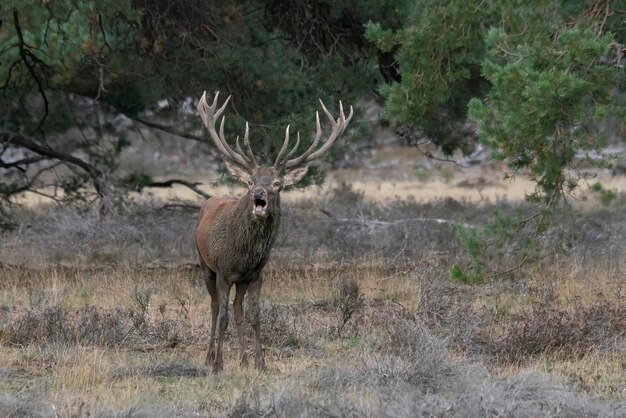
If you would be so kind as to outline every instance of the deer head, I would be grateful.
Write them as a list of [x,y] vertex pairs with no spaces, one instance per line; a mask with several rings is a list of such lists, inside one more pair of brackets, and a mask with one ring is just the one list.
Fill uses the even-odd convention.
[[289,151],[290,133],[290,125],[286,127],[284,142],[272,167],[258,165],[250,146],[249,135],[249,127],[247,121],[243,141],[245,151],[241,148],[238,135],[233,149],[227,142],[224,135],[225,116],[222,116],[218,133],[216,129],[216,121],[223,113],[230,100],[230,95],[221,107],[217,108],[219,92],[217,92],[211,105],[207,103],[205,91],[197,105],[198,111],[210,135],[212,141],[225,158],[226,167],[232,176],[248,186],[251,205],[251,213],[256,217],[261,218],[266,216],[272,209],[278,207],[280,191],[286,187],[297,183],[306,175],[309,163],[324,156],[329,150],[337,139],[345,130],[353,115],[352,105],[346,118],[340,101],[340,116],[335,120],[320,99],[321,106],[331,125],[331,132],[323,144],[319,147],[322,131],[318,112],[316,112],[316,134],[313,141],[307,150],[297,157],[296,152],[300,143],[300,135],[298,131],[295,145]]

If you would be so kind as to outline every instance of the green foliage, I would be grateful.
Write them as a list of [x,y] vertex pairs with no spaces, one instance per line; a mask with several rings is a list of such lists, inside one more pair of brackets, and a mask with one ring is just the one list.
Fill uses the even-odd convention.
[[483,283],[485,280],[484,271],[485,273],[484,241],[482,240],[478,230],[460,225],[458,225],[456,231],[462,246],[469,260],[468,267],[464,269],[458,265],[453,265],[450,271],[451,278],[462,283],[469,284]]
[[81,207],[90,200],[90,197],[93,193],[87,189],[88,183],[88,179],[84,176],[73,176],[71,177],[67,177],[60,180],[58,185],[63,192],[63,200],[68,203]]
[[620,2],[611,2],[608,9],[596,8],[588,1],[467,1],[455,0],[447,2],[424,0],[416,2],[403,28],[392,30],[377,22],[369,22],[365,34],[382,52],[394,52],[400,81],[379,86],[385,100],[384,117],[419,128],[448,154],[458,148],[470,150],[474,137],[465,124],[468,115],[480,125],[482,140],[499,160],[506,161],[513,171],[529,170],[538,186],[532,198],[543,203],[554,202],[563,193],[571,193],[579,184],[565,169],[575,168],[577,156],[603,147],[605,143],[598,129],[598,122],[614,114],[623,117],[609,92],[624,79],[623,70],[612,65],[606,54],[613,41],[626,43],[626,26],[617,18]]
[[125,177],[121,180],[121,184],[123,184],[127,189],[140,192],[144,188],[153,182],[153,178],[149,175],[144,173],[140,173],[134,172]]
[[541,257],[542,248],[537,239],[540,234],[546,231],[550,214],[547,209],[541,210],[528,214],[526,210],[519,209],[513,213],[505,214],[495,209],[492,216],[485,225],[477,228],[465,227],[461,225],[457,227],[456,234],[466,257],[466,262],[461,265],[454,265],[450,272],[451,278],[464,283],[481,283],[489,279],[501,276],[514,271],[525,263],[534,261]]
[[[601,155],[606,142],[601,129],[602,123],[611,118],[626,120],[623,103],[616,103],[614,91],[624,88],[625,74],[612,49],[621,48],[626,41],[626,27],[623,20],[624,1],[608,2],[600,8],[597,2],[583,0],[569,1],[522,0],[450,1],[421,0],[416,3],[403,28],[394,30],[375,22],[367,24],[366,36],[381,50],[394,53],[400,81],[380,86],[380,90],[385,99],[384,115],[391,120],[420,129],[447,154],[457,149],[469,150],[475,138],[467,125],[467,117],[479,125],[480,139],[490,150],[494,158],[507,164],[513,177],[518,172],[529,173],[536,185],[535,191],[528,196],[529,201],[540,205],[534,215],[497,215],[481,230],[460,229],[458,234],[468,258],[467,274],[459,265],[450,270],[451,277],[466,282],[500,269],[504,259],[518,265],[534,258],[538,251],[537,239],[548,227],[551,214],[567,196],[575,193],[581,181],[578,176],[582,163],[605,167],[611,164],[608,158],[588,158],[587,155]],[[606,203],[611,199],[611,191],[596,190]]]
[[597,182],[592,185],[590,189],[595,194],[602,204],[602,205],[607,206],[611,204],[617,196],[615,189],[607,189],[599,182]]
[[491,150],[497,160],[505,161],[513,171],[528,170],[538,186],[531,199],[549,205],[556,203],[564,193],[571,193],[578,183],[566,169],[575,168],[579,152],[598,151],[606,144],[597,128],[599,123],[615,110],[609,92],[616,82],[616,70],[599,60],[613,39],[610,35],[598,36],[582,23],[572,26],[555,26],[555,22],[543,16],[554,16],[559,7],[553,7],[539,8],[511,14],[502,27],[490,29],[486,36],[489,53],[484,62],[482,71],[493,86],[483,101],[475,97],[469,104],[470,116],[480,123],[482,140]]
[[473,271],[466,272],[462,268],[455,264],[450,270],[450,277],[454,280],[461,283],[468,284],[481,284],[485,282],[485,278],[481,272]]
[[448,155],[464,143],[458,134],[459,125],[465,121],[468,101],[485,90],[486,84],[480,77],[480,66],[486,51],[483,40],[484,28],[497,18],[494,2],[478,2],[459,0],[444,2],[433,0],[424,0],[417,2],[405,28],[395,31],[383,28],[377,23],[368,23],[366,36],[383,51],[391,51],[394,47],[398,47],[396,58],[399,71],[402,77],[400,82],[380,86],[381,92],[386,99],[384,116],[403,123],[418,126]]
[[285,343],[285,346],[293,349],[299,349],[301,346],[301,342],[299,338],[295,335],[291,334],[287,339]]

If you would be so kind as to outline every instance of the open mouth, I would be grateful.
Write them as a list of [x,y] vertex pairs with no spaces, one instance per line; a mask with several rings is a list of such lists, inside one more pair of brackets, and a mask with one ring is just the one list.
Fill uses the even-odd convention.
[[258,216],[262,216],[265,215],[267,206],[267,202],[265,200],[261,199],[256,199],[255,197],[254,201],[253,214]]

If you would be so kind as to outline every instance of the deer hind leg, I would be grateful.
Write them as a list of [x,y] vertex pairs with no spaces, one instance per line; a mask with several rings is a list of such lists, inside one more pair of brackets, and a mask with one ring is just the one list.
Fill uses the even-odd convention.
[[217,321],[219,310],[219,302],[216,284],[216,273],[206,268],[207,273],[205,280],[206,285],[211,298],[211,313],[212,317],[210,338],[209,345],[205,362],[205,366],[211,366],[215,361],[215,336]]
[[219,303],[219,311],[217,317],[217,346],[215,354],[215,358],[213,364],[213,372],[216,373],[223,369],[223,360],[222,349],[225,332],[228,325],[228,310],[229,296],[231,287],[231,283],[228,282],[225,277],[218,275],[215,282],[216,284],[217,296]]
[[264,371],[266,368],[261,345],[260,330],[260,305],[259,300],[262,283],[262,278],[260,274],[256,280],[251,281],[249,285],[249,307],[250,319],[255,335],[256,368]]
[[236,293],[234,301],[234,318],[237,330],[240,353],[240,359],[241,365],[246,366],[248,365],[248,361],[246,353],[244,330],[244,316],[243,303],[246,291],[248,287],[248,283],[236,283]]

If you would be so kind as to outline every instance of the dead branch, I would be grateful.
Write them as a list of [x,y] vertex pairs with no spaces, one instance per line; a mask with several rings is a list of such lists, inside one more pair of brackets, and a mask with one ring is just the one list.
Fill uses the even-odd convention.
[[455,226],[462,226],[466,228],[473,229],[477,228],[477,225],[468,224],[450,220],[437,218],[418,218],[402,219],[391,221],[386,221],[367,219],[341,218],[333,218],[333,220],[337,222],[369,227],[387,227],[396,225],[400,225],[408,223],[425,223],[448,224]]
[[[23,135],[4,132],[0,132],[0,144],[12,145],[25,148],[41,156],[58,160],[64,163],[71,168],[72,166],[80,168],[89,175],[93,183],[95,189],[100,198],[106,199],[109,191],[107,187],[105,174],[97,167],[81,159],[70,154],[58,151],[46,145],[42,145],[38,143],[33,139]],[[103,211],[106,205],[102,205]]]
[[169,126],[150,121],[137,117],[131,117],[131,119],[135,121],[148,127],[160,130],[182,138],[188,139],[196,141],[205,143],[207,142],[205,138],[201,136],[194,135],[186,132],[177,130]]
[[201,206],[199,205],[188,204],[182,203],[168,203],[157,209],[159,211],[169,209],[178,209],[186,211],[188,211],[196,213],[200,210]]
[[183,180],[177,179],[166,180],[168,181],[158,182],[151,182],[143,187],[162,188],[170,188],[178,184],[186,187],[193,191],[199,195],[206,199],[210,198],[211,196],[197,187],[202,184],[198,182],[192,183]]
[[0,132],[0,143],[5,144],[12,145],[25,148],[41,156],[57,159],[64,162],[80,167],[83,170],[98,182],[103,174],[98,168],[81,159],[69,154],[61,152],[47,146],[42,145],[36,142],[32,139],[23,135],[4,132]]
[[30,164],[42,161],[48,158],[44,156],[34,156],[32,157],[24,158],[19,160],[7,163],[0,158],[0,168],[8,169],[11,168],[15,168],[24,173],[27,169],[22,166],[27,166]]

